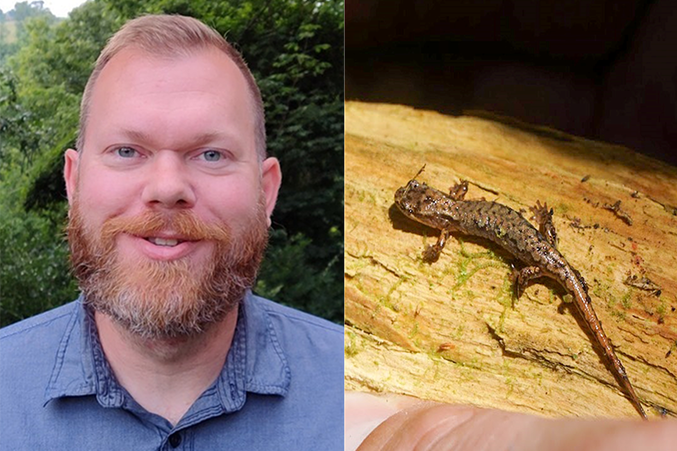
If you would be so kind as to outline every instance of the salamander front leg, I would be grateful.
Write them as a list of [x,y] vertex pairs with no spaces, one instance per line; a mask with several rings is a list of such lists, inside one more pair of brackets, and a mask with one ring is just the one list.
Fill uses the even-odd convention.
[[423,253],[423,260],[429,263],[432,263],[438,260],[442,250],[446,242],[452,231],[450,230],[442,230],[436,244],[427,246]]
[[468,180],[461,180],[459,183],[450,188],[449,197],[456,201],[461,201],[464,197],[467,192],[468,188]]

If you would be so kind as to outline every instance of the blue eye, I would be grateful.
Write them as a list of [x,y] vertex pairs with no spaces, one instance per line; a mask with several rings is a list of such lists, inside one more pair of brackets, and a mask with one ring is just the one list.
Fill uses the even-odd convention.
[[116,153],[121,157],[126,158],[130,158],[134,157],[137,153],[135,149],[128,147],[123,147],[116,149]]
[[222,158],[222,154],[220,152],[212,150],[208,150],[204,152],[203,153],[204,159],[207,161],[214,162],[218,161]]

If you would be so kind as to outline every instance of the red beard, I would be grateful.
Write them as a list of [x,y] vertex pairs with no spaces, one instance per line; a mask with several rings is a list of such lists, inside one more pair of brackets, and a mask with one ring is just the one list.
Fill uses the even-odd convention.
[[[210,325],[220,321],[233,309],[253,285],[268,239],[267,222],[262,201],[238,236],[234,236],[230,226],[206,224],[189,211],[184,210],[172,214],[149,211],[138,217],[126,218],[118,217],[107,220],[98,234],[88,229],[84,223],[77,200],[70,210],[68,230],[72,267],[84,294],[85,303],[96,311],[106,314],[133,334],[146,339],[161,339],[199,335]],[[184,238],[192,240],[209,240],[215,242],[214,252],[208,262],[197,264],[186,258],[169,261],[142,259],[132,261],[122,259],[116,248],[116,237],[124,232],[138,236],[151,236],[163,230],[171,230]]]

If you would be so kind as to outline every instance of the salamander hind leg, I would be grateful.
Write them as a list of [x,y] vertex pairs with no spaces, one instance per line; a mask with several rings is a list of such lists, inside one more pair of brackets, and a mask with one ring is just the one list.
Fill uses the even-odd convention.
[[461,180],[459,183],[450,188],[449,197],[456,201],[461,201],[464,197],[467,192],[468,188],[468,180]]
[[520,298],[526,287],[531,280],[542,277],[544,275],[542,269],[538,267],[534,266],[525,267],[518,269],[513,265],[512,279],[514,284],[514,290],[515,298],[518,299]]
[[546,202],[542,206],[538,200],[535,206],[530,208],[539,227],[540,232],[553,247],[557,248],[557,235],[555,227],[552,220],[553,214],[553,208],[548,209]]

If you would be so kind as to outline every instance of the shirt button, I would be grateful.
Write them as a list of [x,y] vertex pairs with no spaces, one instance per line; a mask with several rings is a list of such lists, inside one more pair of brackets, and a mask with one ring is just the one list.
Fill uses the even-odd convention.
[[182,438],[179,432],[176,432],[169,436],[168,441],[169,443],[172,448],[176,448],[181,445],[182,439]]

